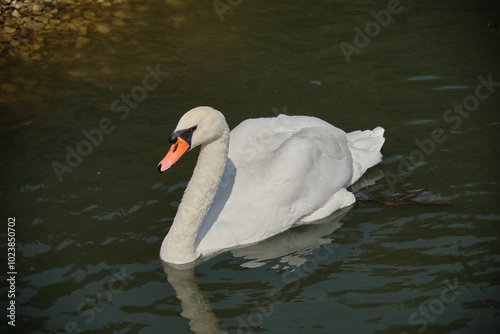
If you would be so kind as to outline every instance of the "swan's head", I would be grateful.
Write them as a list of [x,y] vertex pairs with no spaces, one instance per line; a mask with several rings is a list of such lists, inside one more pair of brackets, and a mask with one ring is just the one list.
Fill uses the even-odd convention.
[[164,159],[159,163],[158,168],[161,173],[170,168],[185,152],[194,148],[200,145],[206,144],[218,139],[229,129],[222,113],[210,107],[197,107],[190,110],[182,116],[178,123],[176,128],[170,137],[169,140],[172,145]]

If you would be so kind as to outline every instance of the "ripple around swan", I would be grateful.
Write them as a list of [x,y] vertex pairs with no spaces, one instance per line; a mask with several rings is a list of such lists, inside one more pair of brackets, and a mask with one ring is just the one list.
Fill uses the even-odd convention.
[[38,190],[47,188],[47,185],[43,184],[39,184],[35,185],[25,185],[20,188],[20,192],[22,193],[27,191],[31,191],[30,192]]
[[420,76],[417,76],[406,79],[409,81],[419,81],[434,80],[439,78],[439,76],[429,75],[424,75]]
[[432,119],[422,119],[420,120],[416,120],[405,123],[404,125],[421,125],[431,123],[436,121]]
[[443,86],[434,88],[433,90],[452,90],[461,89],[465,89],[469,88],[469,86],[463,85],[446,85],[448,86]]

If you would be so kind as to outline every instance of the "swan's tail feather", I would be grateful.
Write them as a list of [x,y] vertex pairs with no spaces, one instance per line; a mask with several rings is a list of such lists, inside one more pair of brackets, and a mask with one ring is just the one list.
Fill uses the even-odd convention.
[[369,168],[379,163],[382,159],[382,155],[380,151],[385,141],[384,134],[385,130],[381,127],[376,127],[375,129],[371,130],[360,131],[360,130],[347,133],[347,144],[353,159],[353,175],[351,183],[352,184],[358,180],[365,172]]

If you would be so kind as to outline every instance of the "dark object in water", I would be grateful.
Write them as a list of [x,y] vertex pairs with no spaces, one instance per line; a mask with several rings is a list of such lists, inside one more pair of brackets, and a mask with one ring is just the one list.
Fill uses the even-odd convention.
[[389,205],[399,206],[404,205],[451,205],[451,201],[444,198],[432,191],[428,189],[418,189],[401,193],[397,193],[389,197],[376,197],[370,194],[365,193],[357,191],[354,194],[357,202],[367,202],[365,201],[377,202]]
[[499,33],[500,31],[500,22],[490,21],[487,25],[491,32],[495,33]]

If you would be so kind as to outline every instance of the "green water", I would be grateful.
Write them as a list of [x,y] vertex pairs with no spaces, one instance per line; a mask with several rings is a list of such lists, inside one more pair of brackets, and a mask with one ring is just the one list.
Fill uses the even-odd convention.
[[[494,1],[400,1],[345,1],[232,1],[231,9],[218,14],[212,1],[157,1],[145,12],[132,13],[126,25],[107,34],[90,35],[91,41],[80,50],[82,57],[75,60],[71,46],[46,50],[60,56],[31,63],[11,60],[0,67],[0,83],[12,83],[14,90],[0,92],[2,163],[2,257],[7,258],[8,217],[15,217],[16,259],[15,299],[8,298],[7,267],[2,268],[2,309],[15,300],[15,329],[2,320],[2,331],[9,333],[213,333],[219,331],[233,333],[497,333],[500,328],[499,172],[500,34],[487,23],[500,21],[500,4]],[[347,131],[383,126],[386,130],[383,161],[366,176],[377,181],[364,190],[379,195],[426,187],[454,199],[452,207],[387,207],[363,202],[319,225],[299,228],[248,251],[222,254],[196,267],[193,271],[163,270],[158,254],[197,158],[195,150],[170,171],[160,175],[156,166],[169,148],[168,138],[182,113],[197,105],[209,105],[223,112],[231,128],[246,118],[290,114],[315,115]],[[82,152],[81,157],[66,157],[71,150]],[[370,32],[363,38],[354,27]]]

